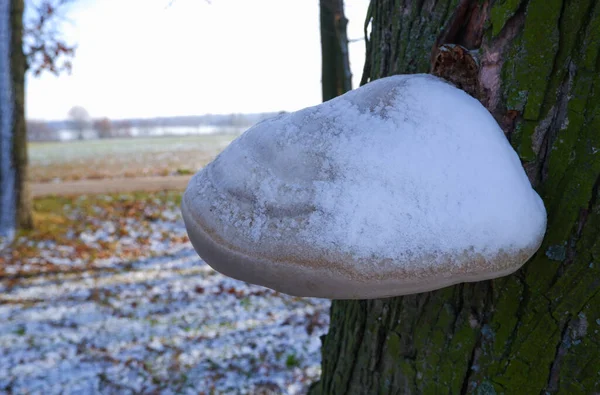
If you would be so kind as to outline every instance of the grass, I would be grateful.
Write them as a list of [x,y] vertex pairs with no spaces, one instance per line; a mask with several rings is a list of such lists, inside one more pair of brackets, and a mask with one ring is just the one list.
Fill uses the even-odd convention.
[[109,139],[65,142],[29,143],[28,150],[30,164],[28,178],[32,182],[46,182],[58,180],[69,180],[153,176],[183,175],[192,174],[212,160],[219,153],[238,135],[235,134],[192,135],[191,136]]
[[289,354],[290,355],[287,355],[286,361],[285,363],[287,368],[292,368],[297,367],[300,365],[300,361],[298,359],[295,354]]
[[[67,197],[53,196],[34,199],[33,203],[34,229],[20,231],[20,235],[30,238],[37,239],[44,237],[59,237],[69,230],[77,228],[81,223],[78,219],[97,216],[99,212],[104,211],[111,217],[116,218],[139,217],[140,220],[144,215],[144,208],[164,204],[170,202],[178,207],[181,202],[181,192],[166,191],[157,193],[137,192],[123,194],[101,195],[87,195],[75,197]],[[70,215],[74,212],[78,212],[76,216]],[[146,219],[150,219],[146,214]]]
[[[60,197],[54,196],[35,199],[33,203],[34,230],[20,230],[11,247],[0,255],[0,275],[4,274],[7,267],[11,265],[24,265],[29,272],[63,270],[44,260],[42,251],[51,250],[56,254],[59,249],[64,252],[64,258],[77,259],[90,264],[99,259],[117,256],[124,261],[131,260],[150,253],[147,238],[152,223],[164,219],[163,214],[168,211],[178,213],[181,200],[181,192],[165,191],[150,193],[142,192],[107,195],[86,195],[75,197]],[[82,238],[83,234],[93,234],[104,227],[109,222],[115,230],[105,238],[86,243]],[[167,242],[177,243],[187,241],[186,237],[176,233],[163,231],[160,237]],[[136,243],[125,247],[118,242],[125,236],[134,238]],[[24,264],[33,259],[37,264]],[[135,235],[128,234],[133,228]]]

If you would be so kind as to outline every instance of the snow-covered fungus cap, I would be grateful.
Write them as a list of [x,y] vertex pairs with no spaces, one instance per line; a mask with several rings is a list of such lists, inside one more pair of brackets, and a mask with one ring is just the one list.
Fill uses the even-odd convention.
[[428,75],[402,75],[380,79],[325,103],[290,114],[283,114],[255,125],[233,142],[211,163],[192,178],[183,197],[182,211],[190,239],[199,255],[216,270],[231,277],[294,295],[342,299],[377,298],[429,291],[458,283],[496,278],[514,272],[534,254],[541,244],[546,226],[546,214],[543,202],[532,188],[517,156],[492,116],[477,100],[438,78]]

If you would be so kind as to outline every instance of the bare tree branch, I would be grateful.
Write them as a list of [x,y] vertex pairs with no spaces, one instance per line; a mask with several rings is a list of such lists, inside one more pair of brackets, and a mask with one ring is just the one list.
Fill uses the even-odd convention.
[[61,34],[61,26],[66,20],[63,14],[66,5],[74,0],[29,0],[25,3],[33,15],[24,21],[23,40],[23,50],[27,60],[27,69],[37,76],[45,70],[57,75],[64,71],[70,72],[72,68],[72,60],[75,54],[76,47],[67,43]]

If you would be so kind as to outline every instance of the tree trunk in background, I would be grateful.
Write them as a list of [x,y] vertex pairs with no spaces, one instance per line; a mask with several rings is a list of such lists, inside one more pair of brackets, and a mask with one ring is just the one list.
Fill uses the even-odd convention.
[[[548,228],[544,243],[536,255],[516,274],[496,280],[457,285],[432,292],[380,300],[332,302],[330,330],[323,343],[323,378],[310,389],[312,394],[414,394],[418,393],[535,394],[544,393],[585,394],[600,393],[600,171],[600,0],[514,0],[498,1],[476,0],[373,0],[370,9],[372,31],[368,45],[367,81],[394,74],[430,72],[449,78],[479,99],[496,118],[519,155],[532,183],[544,201],[548,214]],[[472,52],[477,49],[479,63],[473,61]]]
[[23,24],[24,4],[24,0],[11,0],[12,5],[11,16],[12,28],[11,67],[13,82],[14,114],[13,149],[13,156],[16,172],[16,216],[17,226],[22,229],[29,229],[33,227],[32,210],[31,199],[27,179],[28,163],[25,112],[25,84],[26,60],[23,50]]
[[320,21],[322,64],[322,83],[323,101],[327,101],[352,89],[351,82],[352,75],[350,69],[348,49],[348,42],[346,29],[348,20],[344,17],[344,11],[343,0],[320,0]]
[[25,181],[27,161],[24,112],[24,86],[25,60],[22,50],[22,36],[23,0],[0,1],[0,245],[11,240],[17,226],[31,227],[31,209]]

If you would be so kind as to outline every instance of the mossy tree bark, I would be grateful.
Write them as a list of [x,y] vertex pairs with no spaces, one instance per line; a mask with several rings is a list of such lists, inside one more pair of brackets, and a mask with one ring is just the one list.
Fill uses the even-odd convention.
[[[406,394],[427,393],[526,394],[541,393],[588,394],[600,392],[600,125],[600,0],[372,0],[368,17],[372,30],[367,45],[367,63],[363,82],[398,73],[433,72],[450,79],[478,98],[496,118],[519,155],[533,185],[544,200],[548,214],[548,228],[544,243],[536,255],[516,274],[491,281],[457,285],[432,292],[380,300],[332,302],[330,330],[323,343],[323,371],[321,380],[311,388],[311,394]],[[476,52],[479,62],[464,60]]]
[[348,48],[347,27],[348,20],[345,18],[343,0],[320,0],[320,22],[322,65],[322,91],[323,101],[327,101],[352,89],[351,82],[352,75],[350,69]]

